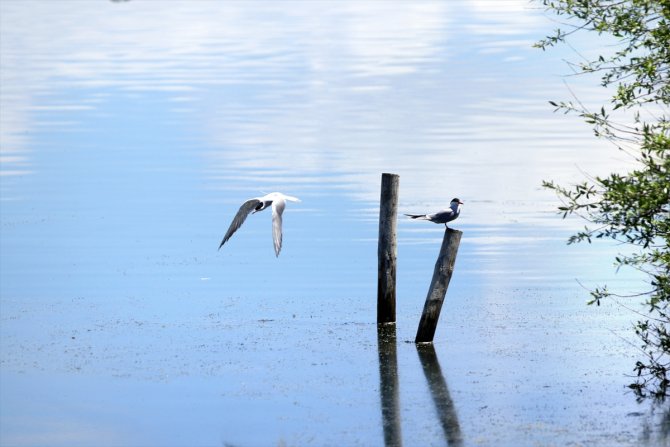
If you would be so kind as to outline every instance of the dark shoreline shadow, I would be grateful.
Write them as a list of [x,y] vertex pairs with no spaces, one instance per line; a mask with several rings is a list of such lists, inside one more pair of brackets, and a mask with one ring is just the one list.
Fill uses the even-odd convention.
[[461,431],[456,410],[448,389],[447,383],[442,373],[434,346],[431,342],[430,344],[416,344],[417,352],[430,390],[440,423],[444,432],[445,438],[449,446],[461,447],[463,443]]
[[377,326],[378,342],[378,353],[380,377],[380,394],[382,417],[382,422],[384,434],[384,443],[386,447],[398,447],[402,446],[402,437],[400,415],[399,392],[399,385],[396,340],[396,328],[395,324],[380,324]]

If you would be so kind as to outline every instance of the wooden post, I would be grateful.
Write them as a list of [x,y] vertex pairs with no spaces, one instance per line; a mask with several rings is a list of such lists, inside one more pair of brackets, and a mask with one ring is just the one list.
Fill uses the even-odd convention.
[[440,251],[435,265],[434,272],[419,325],[415,341],[417,343],[432,343],[436,329],[441,309],[452,274],[460,241],[462,235],[462,231],[446,228],[445,233]]
[[377,307],[377,323],[392,323],[396,321],[396,266],[397,248],[396,235],[399,176],[395,174],[382,173],[379,225],[378,256],[378,284]]
[[378,353],[380,377],[380,395],[385,447],[402,447],[402,440],[399,395],[399,384],[396,339],[396,328],[395,324],[381,324],[377,326],[378,336]]
[[440,367],[433,344],[422,344],[417,346],[417,350],[419,357],[433,400],[445,437],[447,446],[462,446],[462,436],[458,416],[445,379]]

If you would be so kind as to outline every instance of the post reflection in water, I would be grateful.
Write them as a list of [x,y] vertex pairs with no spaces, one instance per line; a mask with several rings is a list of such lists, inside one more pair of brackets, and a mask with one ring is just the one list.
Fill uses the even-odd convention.
[[423,369],[435,406],[448,445],[453,446],[462,446],[462,439],[459,421],[455,407],[450,395],[446,381],[442,373],[434,347],[432,343],[428,344],[417,344],[417,350]]
[[396,328],[395,324],[379,324],[377,328],[378,336],[378,348],[380,379],[380,395],[385,446],[402,446],[402,438],[400,417],[398,369],[396,339]]

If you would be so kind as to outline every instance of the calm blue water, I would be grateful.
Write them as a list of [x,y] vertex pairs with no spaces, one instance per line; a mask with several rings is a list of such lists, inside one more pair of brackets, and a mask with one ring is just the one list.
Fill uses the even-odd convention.
[[[617,246],[565,247],[564,240],[583,223],[555,217],[556,197],[539,187],[543,178],[567,182],[629,166],[627,158],[593,136],[577,118],[553,114],[547,101],[569,98],[571,90],[585,103],[599,104],[607,96],[592,78],[563,77],[576,54],[566,47],[546,54],[530,46],[556,25],[526,1],[380,2],[106,2],[1,0],[0,5],[1,107],[0,228],[0,445],[210,446],[300,445],[630,445],[663,443],[655,418],[624,389],[637,354],[630,326],[636,316],[615,305],[587,308],[588,293],[576,282],[635,290],[640,279],[610,267]],[[434,356],[420,354],[412,342],[443,232],[441,226],[399,219],[397,345],[379,340],[375,323],[379,184],[382,171],[400,174],[400,213],[435,211],[457,196],[466,202],[456,226],[465,233],[436,338]],[[284,247],[279,259],[273,255],[269,210],[252,216],[220,252],[216,248],[242,201],[275,190],[302,198],[302,203],[289,203],[284,216]],[[580,51],[587,55],[600,49],[596,42],[582,41]]]

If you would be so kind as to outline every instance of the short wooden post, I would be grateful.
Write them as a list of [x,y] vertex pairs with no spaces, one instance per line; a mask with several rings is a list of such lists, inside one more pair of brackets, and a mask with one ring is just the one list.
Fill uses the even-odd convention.
[[399,384],[396,339],[396,328],[395,324],[381,324],[377,326],[378,342],[378,353],[380,377],[380,395],[385,447],[402,447],[402,439],[399,396]]
[[380,205],[378,249],[378,284],[377,307],[377,323],[391,323],[396,321],[396,268],[397,246],[396,237],[398,196],[399,176],[395,174],[382,173]]
[[440,251],[435,265],[434,272],[419,325],[415,341],[417,343],[432,343],[436,329],[441,309],[452,274],[460,241],[462,235],[462,231],[446,228],[445,233]]

